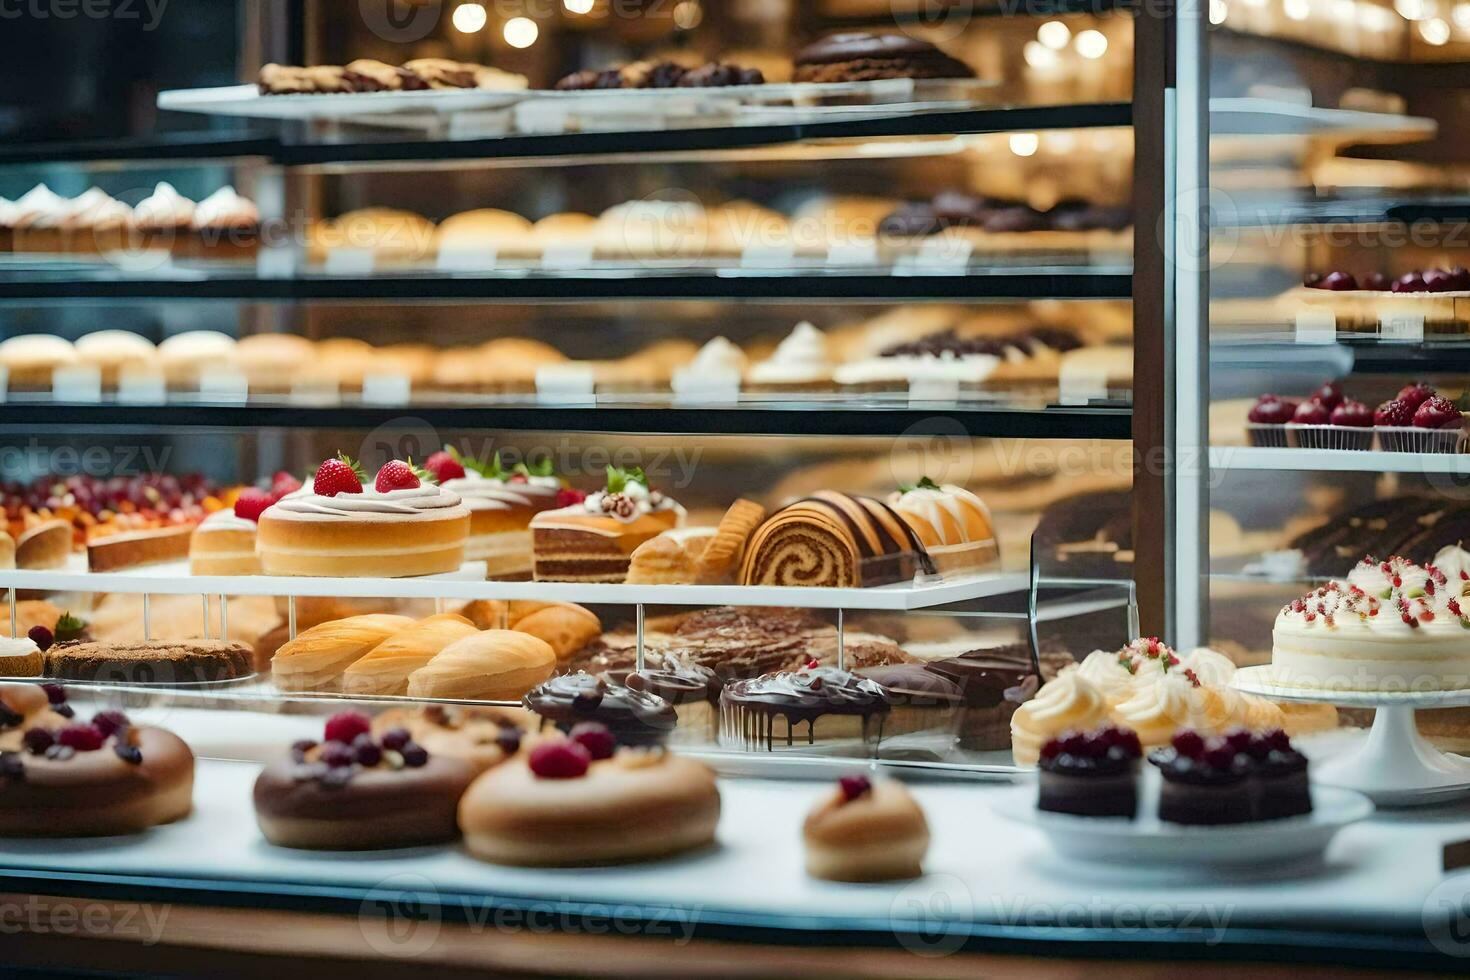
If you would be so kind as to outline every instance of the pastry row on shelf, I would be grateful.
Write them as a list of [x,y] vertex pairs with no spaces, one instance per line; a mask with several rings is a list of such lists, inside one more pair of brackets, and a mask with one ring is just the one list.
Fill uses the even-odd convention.
[[153,193],[132,207],[94,186],[76,198],[62,198],[41,183],[14,202],[0,199],[0,252],[31,253],[107,253],[123,251],[163,251],[194,258],[242,258],[254,255],[259,248],[261,218],[257,206],[227,185],[197,203],[183,196],[166,182],[158,183]]

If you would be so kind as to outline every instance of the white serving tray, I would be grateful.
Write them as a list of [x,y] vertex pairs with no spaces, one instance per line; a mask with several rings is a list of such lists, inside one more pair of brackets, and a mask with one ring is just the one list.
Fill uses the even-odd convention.
[[255,83],[211,88],[163,91],[157,96],[157,108],[166,110],[253,118],[291,120],[336,119],[404,113],[447,114],[464,111],[505,108],[522,101],[529,93],[525,90],[462,89],[285,95],[262,95]]
[[921,584],[912,583],[868,588],[814,588],[718,585],[637,585],[594,583],[485,581],[484,562],[469,562],[454,574],[406,578],[247,576],[190,576],[186,560],[103,573],[88,572],[74,562],[63,570],[0,570],[0,589],[43,591],[136,594],[302,596],[338,597],[537,600],[588,603],[694,606],[724,605],[903,611],[1026,591],[1030,583],[1027,574],[998,572]]

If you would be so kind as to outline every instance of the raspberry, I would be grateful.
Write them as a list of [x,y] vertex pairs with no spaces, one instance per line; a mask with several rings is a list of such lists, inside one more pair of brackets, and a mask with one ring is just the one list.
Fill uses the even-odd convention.
[[112,735],[130,726],[130,721],[123,712],[115,710],[108,710],[97,713],[92,720],[92,725],[107,735]]
[[1205,746],[1203,738],[1193,730],[1184,730],[1176,733],[1171,740],[1171,745],[1179,755],[1192,758],[1198,757],[1203,751]]
[[554,741],[540,744],[530,751],[528,763],[531,770],[538,777],[552,779],[578,778],[586,774],[592,760],[590,753],[580,744],[568,741]]
[[410,465],[403,461],[392,459],[379,470],[374,483],[374,488],[377,492],[384,493],[396,490],[417,488],[421,486],[421,481]]
[[1061,744],[1057,739],[1053,738],[1044,743],[1040,751],[1040,759],[1044,761],[1055,758],[1062,753]]
[[1217,744],[1212,743],[1204,752],[1203,761],[1209,766],[1216,769],[1228,770],[1233,767],[1236,754],[1236,750],[1229,745],[1222,742]]
[[1339,384],[1334,381],[1327,381],[1308,399],[1320,403],[1330,411],[1344,402],[1344,396]]
[[610,731],[604,725],[594,722],[584,722],[572,727],[569,738],[586,749],[593,760],[601,760],[611,758],[616,748],[616,741]]
[[851,802],[871,792],[873,783],[866,777],[861,775],[849,775],[839,778],[839,786],[846,802]]
[[433,475],[436,481],[441,484],[453,479],[462,479],[467,475],[464,466],[447,450],[433,453],[424,461],[423,468]]
[[371,732],[371,720],[361,712],[347,711],[332,715],[325,724],[324,741],[334,741],[350,744],[360,735]]
[[1409,403],[1398,399],[1394,399],[1383,403],[1375,410],[1373,421],[1375,426],[1386,427],[1402,427],[1409,426],[1413,421],[1415,410]]
[[583,503],[587,496],[586,492],[572,488],[564,488],[557,491],[555,502],[555,507],[560,508],[575,506]]
[[50,648],[54,642],[54,637],[52,631],[43,625],[36,625],[30,629],[27,635],[37,646],[42,652]]
[[250,487],[243,490],[237,498],[234,505],[234,512],[237,517],[254,522],[258,522],[262,513],[275,502],[275,498],[270,494],[254,487]]
[[363,477],[356,463],[340,453],[338,457],[324,461],[318,468],[313,478],[312,490],[318,496],[330,497],[345,493],[361,493]]
[[76,751],[94,751],[100,749],[105,741],[106,735],[98,728],[92,725],[71,725],[61,729],[56,736],[56,743],[68,747]]

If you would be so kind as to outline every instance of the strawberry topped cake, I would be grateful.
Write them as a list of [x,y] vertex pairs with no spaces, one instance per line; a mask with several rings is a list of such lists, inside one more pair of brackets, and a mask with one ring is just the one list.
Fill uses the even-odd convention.
[[537,513],[580,503],[583,495],[563,488],[561,480],[555,475],[549,458],[534,464],[522,462],[505,469],[498,452],[485,462],[459,454],[452,446],[426,459],[424,466],[445,490],[458,494],[470,512],[470,528],[465,557],[486,562],[489,579],[530,579],[532,562],[530,521]]
[[1399,556],[1382,561],[1367,556],[1342,580],[1333,581],[1282,607],[1273,629],[1273,672],[1277,681],[1288,686],[1361,691],[1411,691],[1456,690],[1470,687],[1470,600],[1462,604],[1462,584],[1434,565],[1421,566]]
[[248,575],[261,573],[260,561],[256,551],[257,523],[265,510],[286,496],[301,489],[302,482],[286,470],[275,473],[270,491],[251,486],[242,489],[236,497],[232,507],[212,512],[192,532],[189,548],[190,573],[194,575]]
[[414,467],[410,461],[393,460],[384,465],[369,486],[360,466],[341,454],[320,464],[310,485],[283,497],[259,514],[257,548],[265,574],[358,577],[400,577],[457,571],[464,559],[471,514],[457,494],[438,485],[427,471]]
[[625,582],[632,553],[643,542],[682,524],[685,511],[676,501],[649,487],[647,479],[640,468],[624,470],[608,466],[606,487],[569,506],[538,513],[532,520],[534,578],[539,581]]

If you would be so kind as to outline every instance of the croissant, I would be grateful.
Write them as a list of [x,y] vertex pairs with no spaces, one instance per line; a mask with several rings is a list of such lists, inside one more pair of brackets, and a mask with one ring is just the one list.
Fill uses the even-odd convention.
[[284,691],[309,691],[336,690],[347,668],[387,638],[414,623],[411,617],[386,614],[369,614],[322,623],[301,633],[278,649],[271,662],[272,676],[277,686]]
[[556,603],[541,608],[513,620],[513,629],[540,639],[550,646],[558,660],[565,660],[575,651],[584,647],[602,633],[601,624],[597,616],[582,606],[569,603]]

